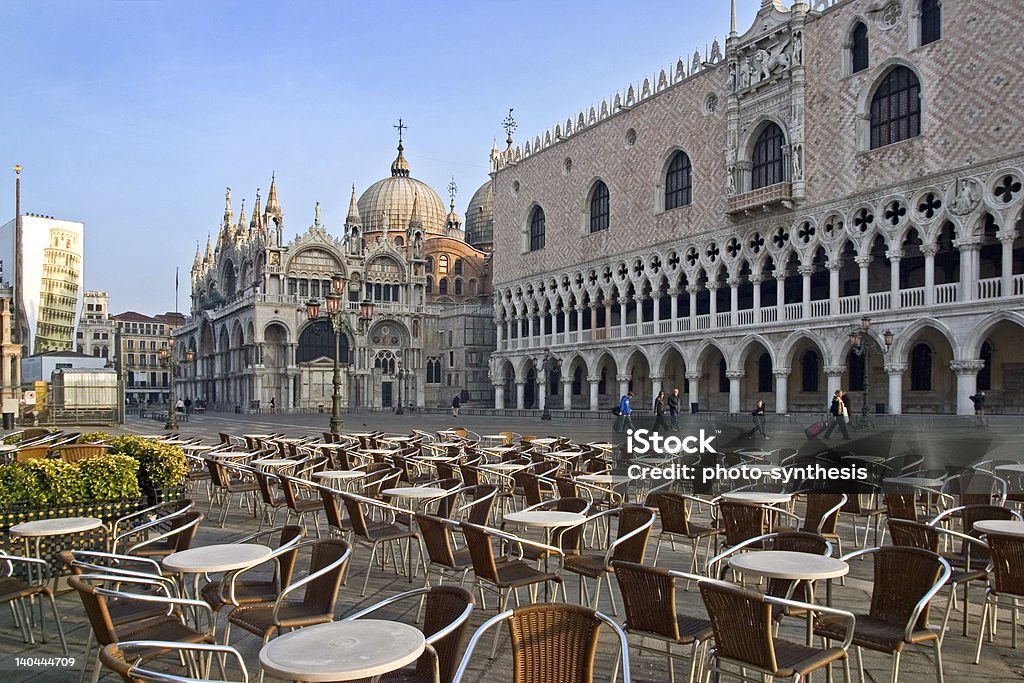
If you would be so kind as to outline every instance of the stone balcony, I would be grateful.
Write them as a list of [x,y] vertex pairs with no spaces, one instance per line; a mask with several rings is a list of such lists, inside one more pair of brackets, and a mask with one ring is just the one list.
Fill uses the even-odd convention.
[[730,197],[727,204],[726,213],[733,216],[768,212],[772,210],[788,209],[792,208],[792,186],[790,182],[782,182],[755,190]]

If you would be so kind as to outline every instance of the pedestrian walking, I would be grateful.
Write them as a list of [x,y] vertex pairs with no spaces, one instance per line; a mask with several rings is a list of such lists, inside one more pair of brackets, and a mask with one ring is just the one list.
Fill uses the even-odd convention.
[[184,400],[185,412],[187,414],[192,414],[192,399],[189,397]]
[[751,433],[754,431],[758,431],[763,439],[770,439],[766,433],[765,405],[764,400],[759,399],[756,403],[752,413],[754,425],[755,426]]
[[848,412],[843,393],[841,389],[837,389],[834,394],[829,410],[830,420],[828,427],[822,436],[822,440],[828,440],[837,425],[845,440],[850,440],[849,432],[847,426],[848,416]]
[[665,417],[668,410],[668,402],[664,391],[659,391],[654,403],[655,420],[653,426],[653,431],[657,432],[661,430],[668,431],[669,427]]
[[184,414],[185,412],[185,404],[183,400],[179,398],[176,402],[175,407],[175,411]]
[[621,397],[618,408],[619,416],[616,422],[616,427],[615,431],[624,432],[628,429],[633,429],[634,426],[631,419],[631,401],[634,395],[632,391],[629,391]]
[[674,388],[671,395],[667,399],[670,417],[670,427],[672,431],[679,431],[679,426],[678,419],[680,403],[679,390],[678,388]]
[[459,417],[460,405],[461,405],[460,396],[456,395],[453,399],[451,404],[452,412],[452,417]]
[[983,416],[985,407],[985,395],[984,391],[981,391],[969,397],[974,406],[976,416]]
[[275,401],[275,397],[271,397],[269,403],[270,413],[275,413],[276,406]]

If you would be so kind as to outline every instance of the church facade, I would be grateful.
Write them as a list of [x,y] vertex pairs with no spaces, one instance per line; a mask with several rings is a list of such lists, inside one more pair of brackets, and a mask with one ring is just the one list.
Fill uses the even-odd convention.
[[[776,413],[822,412],[835,388],[854,392],[854,411],[865,401],[871,412],[973,414],[972,395],[985,390],[988,411],[1024,414],[1024,153],[1024,113],[1016,87],[997,63],[1021,63],[1024,47],[1001,2],[942,3],[937,0],[818,0],[783,6],[779,0],[764,0],[747,31],[738,32],[735,14],[727,41],[652,74],[518,146],[493,157],[496,350],[491,370],[496,407],[605,410],[632,388],[636,406],[648,408],[658,391],[679,388],[683,399],[701,410],[748,412],[758,398]],[[545,348],[561,362],[550,374],[542,370]]]
[[[336,332],[326,317],[308,320],[307,303],[314,299],[323,305],[336,273],[343,277],[344,330],[339,341],[342,370],[342,406],[360,409],[446,407],[457,393],[465,401],[493,404],[492,387],[487,374],[487,358],[494,346],[489,243],[469,244],[452,200],[448,209],[434,190],[411,176],[401,141],[389,176],[373,184],[357,199],[354,186],[342,232],[334,235],[322,222],[318,204],[311,226],[285,243],[285,219],[274,178],[263,208],[258,193],[251,217],[247,221],[244,205],[236,222],[229,188],[226,195],[224,216],[215,245],[208,239],[204,254],[197,249],[191,273],[192,307],[188,323],[175,332],[174,354],[181,360],[190,349],[196,360],[180,367],[176,394],[221,410],[331,411]],[[358,321],[361,302],[373,301],[375,314],[366,326]],[[489,227],[490,207],[485,217],[471,201],[469,211]]]

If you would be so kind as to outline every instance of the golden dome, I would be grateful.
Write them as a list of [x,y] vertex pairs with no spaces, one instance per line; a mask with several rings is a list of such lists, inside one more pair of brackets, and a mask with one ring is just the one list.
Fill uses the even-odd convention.
[[400,142],[398,155],[391,167],[392,173],[391,177],[379,180],[362,193],[357,202],[358,212],[362,221],[364,233],[383,231],[385,223],[383,215],[387,215],[387,230],[404,232],[408,228],[413,215],[414,206],[426,234],[445,234],[448,211],[438,194],[426,184],[410,176],[408,163],[402,154],[403,148]]

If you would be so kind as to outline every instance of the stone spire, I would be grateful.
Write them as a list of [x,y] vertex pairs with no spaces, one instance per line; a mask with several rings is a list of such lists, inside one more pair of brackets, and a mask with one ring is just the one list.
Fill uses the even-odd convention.
[[231,191],[230,187],[227,187],[225,197],[225,208],[223,222],[223,228],[228,229],[233,225],[233,213],[231,205]]
[[268,194],[265,212],[265,216],[269,217],[272,216],[278,217],[282,216],[281,212],[276,185],[276,176],[272,172],[272,180]]
[[208,236],[203,263],[206,264],[212,263],[213,259],[213,250],[211,244],[211,239],[209,233]]
[[730,28],[730,36],[736,36],[737,32],[737,21],[736,0],[731,0]]
[[257,188],[255,204],[249,227],[250,232],[255,233],[262,232],[263,226],[261,211],[261,205],[260,190]]
[[346,218],[346,225],[361,225],[361,218],[359,214],[357,203],[357,199],[354,182],[352,187],[348,212]]
[[191,273],[195,274],[200,270],[201,266],[201,262],[200,245],[198,240]]
[[246,228],[246,215],[244,205],[244,200],[243,198],[240,211],[239,220],[235,229],[236,233],[240,234],[244,232]]

